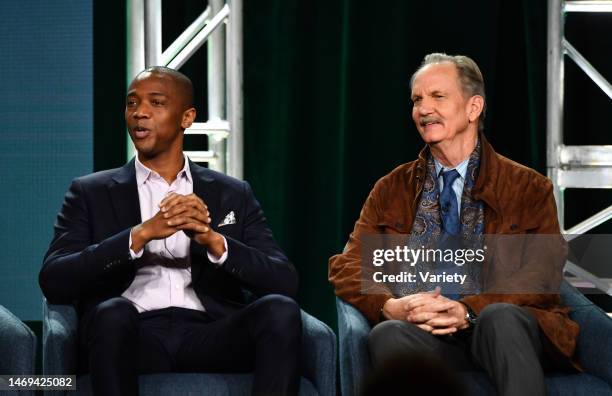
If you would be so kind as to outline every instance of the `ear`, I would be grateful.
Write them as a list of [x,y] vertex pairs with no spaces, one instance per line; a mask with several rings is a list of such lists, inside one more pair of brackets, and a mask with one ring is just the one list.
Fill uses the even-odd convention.
[[192,125],[195,120],[196,116],[196,112],[195,108],[190,108],[186,110],[185,110],[182,117],[181,126],[184,130],[188,128]]
[[469,98],[467,112],[468,110],[468,118],[471,123],[477,120],[482,112],[484,107],[484,98],[479,95],[475,95]]

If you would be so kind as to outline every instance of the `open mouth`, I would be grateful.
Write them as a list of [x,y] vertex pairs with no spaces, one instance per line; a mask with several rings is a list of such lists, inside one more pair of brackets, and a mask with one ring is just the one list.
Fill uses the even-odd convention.
[[148,136],[150,132],[150,130],[141,126],[137,126],[132,129],[134,137],[139,139],[144,138]]

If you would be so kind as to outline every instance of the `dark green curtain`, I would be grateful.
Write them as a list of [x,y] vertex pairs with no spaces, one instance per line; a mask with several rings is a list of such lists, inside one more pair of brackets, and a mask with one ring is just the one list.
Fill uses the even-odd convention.
[[[437,51],[471,56],[480,66],[485,77],[487,97],[486,134],[498,152],[546,174],[546,0],[409,1],[405,0],[362,1],[358,0],[244,0],[245,179],[251,183],[279,243],[298,268],[301,281],[299,301],[305,310],[335,327],[336,316],[333,290],[327,281],[327,262],[331,255],[341,252],[365,199],[376,180],[400,164],[414,159],[423,145],[411,120],[409,80],[425,54]],[[125,6],[119,2],[95,3],[95,166],[97,171],[124,164],[123,102],[125,74],[124,37]],[[611,133],[601,132],[604,125],[609,132],[612,120],[607,99],[571,62],[567,62],[566,116],[566,140],[571,144],[610,144]],[[578,15],[567,18],[566,35],[601,71],[612,70],[612,61],[597,38],[611,36],[610,18]],[[168,43],[201,12],[203,5],[197,0],[164,3],[164,46]],[[568,223],[575,223],[612,202],[608,191],[567,191]],[[196,101],[201,119],[205,119],[204,78],[204,55],[203,51],[181,69],[193,79],[198,89]]]

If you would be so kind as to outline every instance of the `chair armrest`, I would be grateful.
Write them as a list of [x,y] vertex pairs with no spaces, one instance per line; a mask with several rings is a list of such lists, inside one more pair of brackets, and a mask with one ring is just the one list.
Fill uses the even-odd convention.
[[59,375],[62,374],[76,374],[77,370],[77,334],[78,320],[76,311],[72,305],[63,305],[49,304],[46,299],[43,299],[43,341],[42,345],[43,353],[43,374]]
[[612,319],[598,307],[592,306],[588,311],[580,313],[581,318],[576,321],[580,324],[580,333],[577,345],[577,357],[579,362],[586,371],[599,377],[606,381],[612,387],[612,349],[607,346],[612,345]]
[[342,394],[348,396],[362,394],[361,381],[371,372],[371,366],[368,348],[368,337],[371,327],[366,318],[355,308],[336,296],[336,304],[338,315],[338,321],[340,345],[340,373]]
[[576,356],[580,365],[584,368],[586,372],[594,375],[602,379],[612,386],[612,349],[608,347],[612,342],[612,319],[601,309],[588,299],[580,292],[565,282],[561,289],[562,293],[561,295],[566,305],[571,306],[570,318],[579,324],[580,328],[576,349]]
[[336,337],[334,333],[327,325],[305,312],[301,310],[302,326],[302,341],[301,350],[303,375],[313,383],[321,396],[332,396],[336,394]]
[[34,374],[34,367],[36,348],[36,337],[32,331],[23,322],[4,307],[0,305],[0,374],[27,375]]

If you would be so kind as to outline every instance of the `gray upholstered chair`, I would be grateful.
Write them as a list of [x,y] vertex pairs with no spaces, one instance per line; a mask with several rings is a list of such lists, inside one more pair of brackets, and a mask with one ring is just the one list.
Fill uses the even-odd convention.
[[[4,307],[0,305],[0,375],[31,375],[35,373],[35,358],[37,339],[35,335],[23,322]],[[5,390],[0,390],[0,395],[14,395],[18,394],[24,396],[34,395],[35,391],[22,391],[18,392]]]
[[[612,321],[607,314],[584,297],[581,293],[566,282],[561,287],[561,296],[565,303],[573,309],[569,316],[580,325],[580,333],[577,345],[577,359],[586,372],[578,374],[550,373],[546,377],[547,394],[552,395],[580,395],[589,396],[612,395]],[[336,301],[338,316],[340,354],[340,382],[343,396],[360,395],[362,388],[362,380],[372,371],[367,344],[367,339],[371,326],[362,314],[355,308],[337,297]],[[483,372],[467,372],[462,374],[471,395],[488,395],[495,394],[494,387]]]
[[[300,387],[300,395],[336,395],[336,337],[332,330],[322,322],[302,311],[303,335],[301,352],[302,356],[302,377]],[[252,374],[164,373],[164,374],[140,375],[140,394],[149,396],[194,395],[250,395]],[[73,306],[48,304],[45,299],[43,306],[43,374],[75,374],[77,369],[77,316]],[[77,395],[91,395],[89,374],[77,377]],[[69,394],[64,392],[48,392],[48,394]]]
[[27,375],[34,374],[35,365],[36,337],[32,331],[18,318],[0,304],[0,374],[5,375],[11,374],[20,375]]

